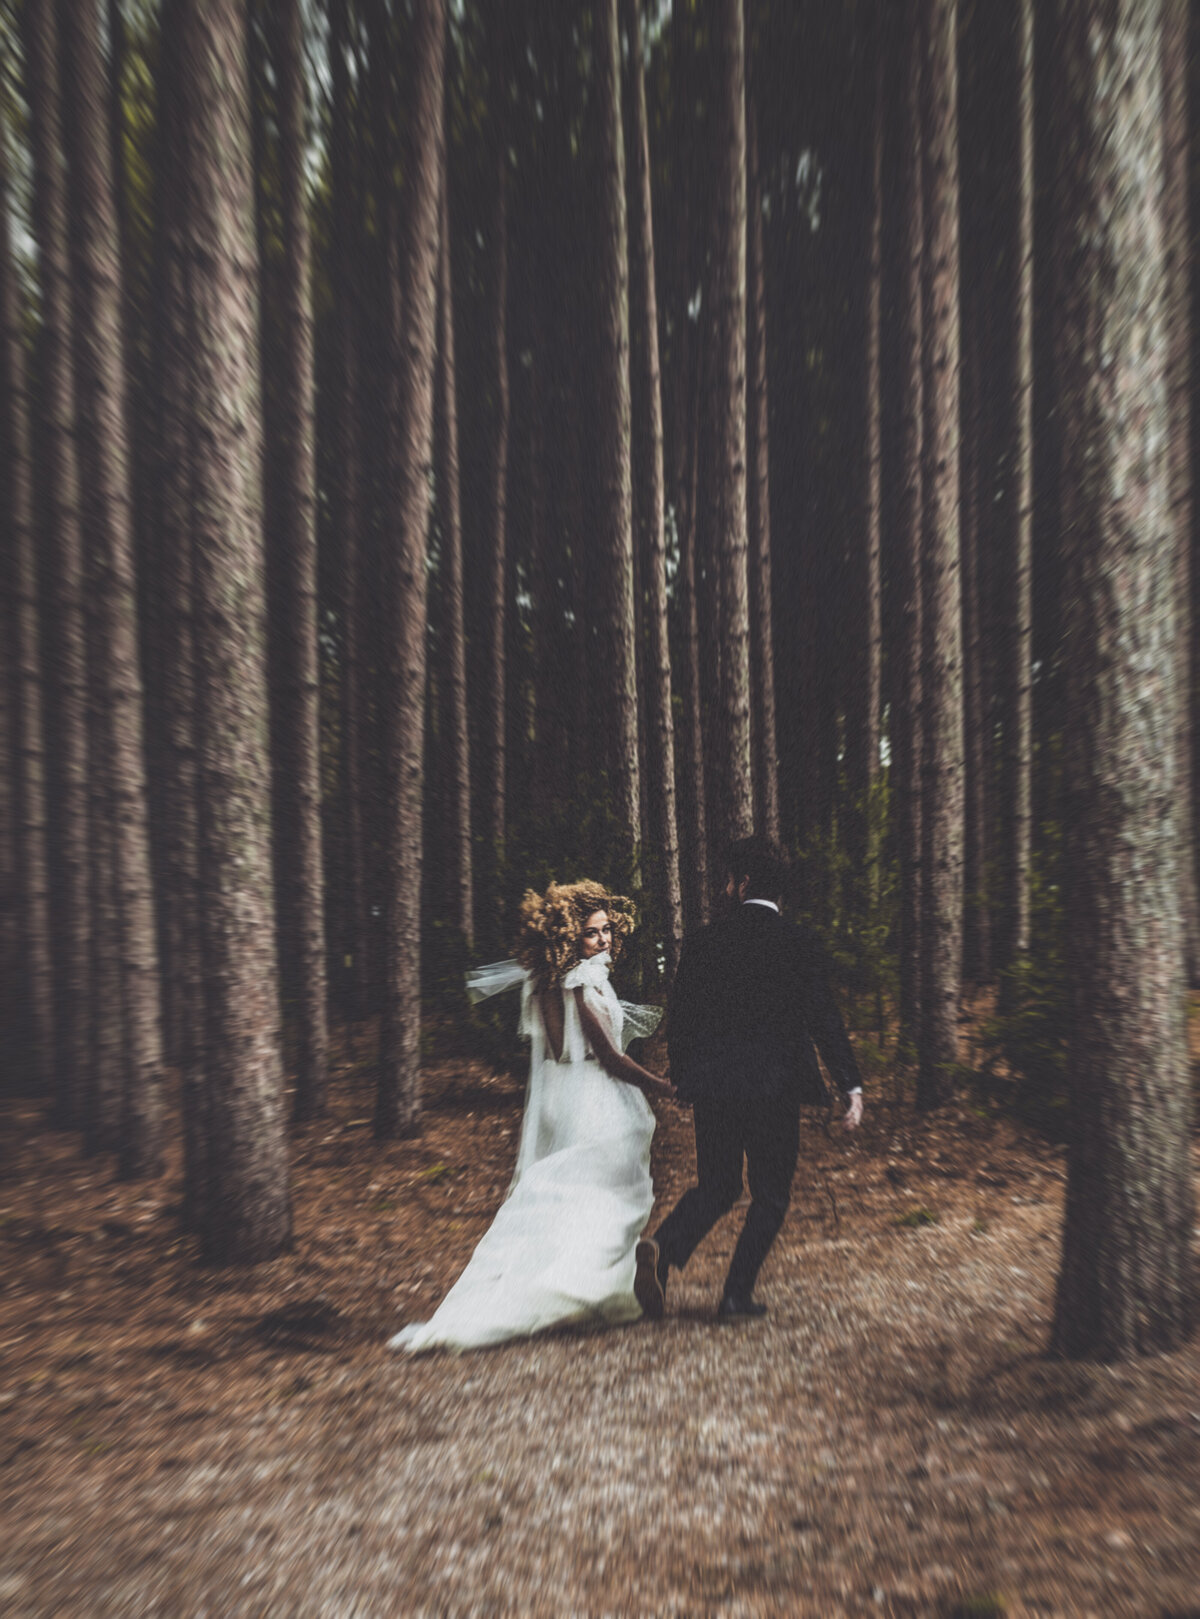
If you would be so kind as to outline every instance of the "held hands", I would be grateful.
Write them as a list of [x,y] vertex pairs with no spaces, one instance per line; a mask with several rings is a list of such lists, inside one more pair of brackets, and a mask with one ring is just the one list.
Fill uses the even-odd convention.
[[661,1099],[674,1099],[677,1094],[676,1088],[668,1079],[662,1079],[642,1068],[641,1076],[638,1081],[639,1087],[647,1097],[657,1097]]
[[847,1097],[847,1108],[842,1121],[842,1128],[848,1132],[854,1130],[861,1123],[863,1115],[863,1097],[861,1092]]

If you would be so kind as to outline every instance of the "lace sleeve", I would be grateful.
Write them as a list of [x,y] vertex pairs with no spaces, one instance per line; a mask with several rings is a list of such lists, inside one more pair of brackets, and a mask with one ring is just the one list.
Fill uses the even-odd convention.
[[621,1049],[626,1052],[632,1040],[648,1038],[655,1032],[662,1020],[664,1013],[662,1008],[651,1005],[632,1003],[620,1000],[622,1014]]

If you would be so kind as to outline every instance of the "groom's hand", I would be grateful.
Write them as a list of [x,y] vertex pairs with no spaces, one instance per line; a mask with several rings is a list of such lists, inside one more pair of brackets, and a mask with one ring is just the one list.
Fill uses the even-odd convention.
[[846,1112],[842,1121],[843,1130],[852,1131],[861,1123],[863,1115],[863,1098],[862,1093],[858,1092],[846,1098]]

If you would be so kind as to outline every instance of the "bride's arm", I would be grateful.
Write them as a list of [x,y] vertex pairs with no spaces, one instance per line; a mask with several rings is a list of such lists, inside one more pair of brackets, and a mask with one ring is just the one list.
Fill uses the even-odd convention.
[[576,987],[574,991],[581,1024],[586,1038],[602,1067],[613,1077],[634,1085],[646,1093],[664,1097],[675,1097],[675,1086],[651,1073],[635,1061],[615,1048],[600,1022],[587,1004],[582,987]]

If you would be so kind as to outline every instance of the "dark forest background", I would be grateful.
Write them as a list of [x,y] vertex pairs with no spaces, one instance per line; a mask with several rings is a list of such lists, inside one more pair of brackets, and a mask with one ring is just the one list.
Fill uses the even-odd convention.
[[378,1030],[378,1134],[419,1130],[421,1057],[449,1039],[501,1052],[498,1024],[467,1013],[464,968],[504,954],[523,890],[588,875],[636,897],[644,921],[626,971],[645,998],[666,995],[684,935],[710,916],[728,838],[765,831],[793,858],[793,904],[825,933],[866,1062],[927,1110],[965,1086],[1073,1142],[1058,1346],[1113,1354],[1176,1342],[1192,1320],[1186,987],[1196,976],[1193,399],[1197,15],[1187,0],[591,0],[5,0],[3,106],[1,925],[5,1084],[43,1093],[57,1123],[130,1177],[156,1174],[177,1094],[185,1141],[185,1220],[209,1258],[263,1258],[290,1232],[285,1119],[322,1110],[332,1044],[352,1025]]

